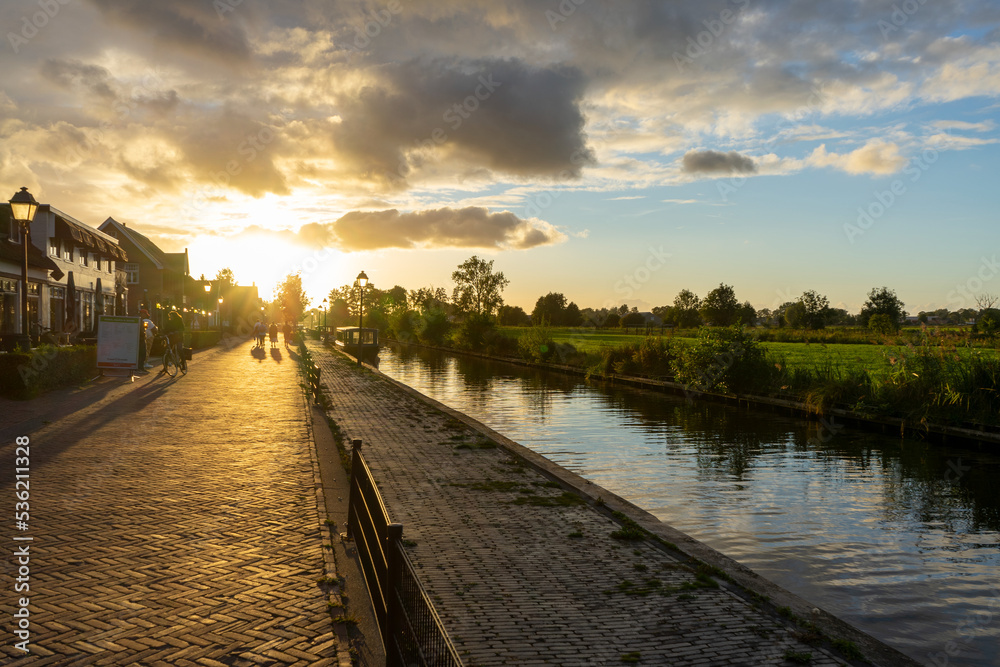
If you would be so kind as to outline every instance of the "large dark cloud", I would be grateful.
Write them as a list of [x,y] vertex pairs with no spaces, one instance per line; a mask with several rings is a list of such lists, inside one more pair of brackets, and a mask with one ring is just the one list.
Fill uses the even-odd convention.
[[690,151],[683,156],[682,161],[683,171],[693,174],[700,173],[712,174],[717,173],[753,173],[757,171],[757,165],[753,160],[734,151],[723,153],[710,150],[704,151]]
[[[176,0],[162,1],[134,0],[90,0],[105,16],[112,20],[148,34],[157,42],[191,52],[235,62],[248,60],[251,53],[249,41],[236,14],[240,2],[224,1],[220,4],[204,0]],[[221,14],[218,7],[228,7],[233,9],[232,13],[225,9]]]
[[372,250],[388,248],[442,247],[522,249],[565,241],[565,235],[546,223],[534,219],[524,220],[510,212],[492,212],[482,207],[468,207],[459,209],[447,208],[402,213],[397,210],[350,212],[331,224],[331,230],[339,240],[339,245],[346,250]]
[[333,139],[338,152],[365,179],[403,182],[423,161],[443,158],[516,176],[577,177],[584,165],[594,162],[583,132],[585,120],[580,105],[587,82],[579,71],[568,67],[536,68],[514,60],[490,59],[473,61],[434,61],[416,60],[382,66],[371,72],[376,77],[370,84],[340,97],[342,122],[335,128]]

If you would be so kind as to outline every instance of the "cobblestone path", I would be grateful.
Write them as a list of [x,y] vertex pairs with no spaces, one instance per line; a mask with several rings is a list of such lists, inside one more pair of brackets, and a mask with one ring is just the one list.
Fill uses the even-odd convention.
[[360,439],[392,519],[403,523],[408,552],[467,665],[612,665],[633,662],[650,665],[781,665],[810,653],[812,666],[844,664],[771,613],[765,613],[724,585],[694,572],[664,550],[646,541],[626,541],[611,536],[620,526],[464,424],[408,394],[377,373],[359,372],[345,357],[324,350],[318,344],[311,347],[334,405],[330,413],[350,439]]
[[[232,666],[349,664],[345,647],[339,647],[319,580],[325,573],[309,422],[295,362],[285,348],[252,353],[250,342],[197,354],[186,377],[144,376],[131,387],[99,392],[94,403],[22,435],[30,436],[30,530],[20,533],[13,530],[13,436],[0,443],[0,492],[5,515],[0,663],[7,665],[127,665]],[[17,575],[13,535],[30,535],[30,592],[14,594],[12,577]],[[18,596],[30,597],[30,655],[16,649],[12,611]]]

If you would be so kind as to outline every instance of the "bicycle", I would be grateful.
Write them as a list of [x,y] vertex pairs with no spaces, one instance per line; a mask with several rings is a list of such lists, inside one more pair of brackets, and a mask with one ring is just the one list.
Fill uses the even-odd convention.
[[178,346],[170,344],[169,336],[165,334],[156,337],[165,346],[162,361],[163,365],[161,373],[165,373],[170,377],[175,377],[179,369],[185,376],[187,372],[186,362],[182,359],[177,349]]

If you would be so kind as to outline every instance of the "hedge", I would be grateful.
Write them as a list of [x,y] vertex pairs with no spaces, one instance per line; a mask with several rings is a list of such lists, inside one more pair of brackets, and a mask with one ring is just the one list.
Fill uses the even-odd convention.
[[46,391],[83,382],[94,378],[97,374],[97,353],[96,346],[88,345],[80,345],[69,347],[57,347],[49,345],[43,345],[33,349],[30,354],[21,352],[0,354],[0,395],[10,398],[21,399],[32,398]]

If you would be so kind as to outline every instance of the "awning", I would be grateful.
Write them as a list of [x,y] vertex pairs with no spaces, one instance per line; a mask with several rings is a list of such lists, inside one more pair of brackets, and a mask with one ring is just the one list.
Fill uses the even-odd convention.
[[123,261],[127,261],[126,253],[120,246],[107,241],[76,223],[57,215],[55,219],[55,237],[61,239],[72,240],[89,248],[93,248],[113,258]]

